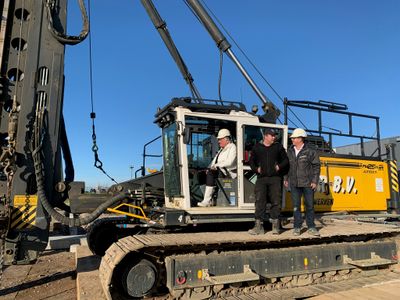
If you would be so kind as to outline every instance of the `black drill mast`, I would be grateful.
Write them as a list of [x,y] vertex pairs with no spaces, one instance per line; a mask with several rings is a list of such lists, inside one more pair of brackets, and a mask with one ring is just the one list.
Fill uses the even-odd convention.
[[[46,206],[66,208],[63,202],[67,198],[66,185],[74,180],[74,172],[62,113],[63,105],[64,75],[64,54],[65,44],[77,44],[88,35],[88,21],[83,1],[79,1],[83,19],[83,28],[79,36],[67,36],[66,31],[66,15],[67,1],[5,0],[0,2],[0,11],[2,15],[0,31],[1,94],[0,99],[1,110],[0,127],[0,222],[1,245],[5,242],[0,255],[5,264],[23,264],[35,260],[38,252],[44,250],[47,244],[50,219]],[[65,177],[62,170],[62,153],[64,158]]]

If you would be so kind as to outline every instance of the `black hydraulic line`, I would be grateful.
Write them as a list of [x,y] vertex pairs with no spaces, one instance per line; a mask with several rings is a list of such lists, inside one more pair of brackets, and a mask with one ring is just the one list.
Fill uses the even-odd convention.
[[45,127],[46,111],[45,102],[40,98],[36,104],[36,114],[33,129],[33,137],[31,140],[32,157],[34,164],[38,198],[43,207],[49,214],[52,217],[63,224],[73,227],[87,224],[94,220],[104,212],[109,207],[129,197],[129,194],[123,193],[117,195],[109,199],[100,205],[91,213],[82,217],[74,218],[70,218],[56,211],[46,195],[44,165],[42,157],[43,153],[43,146],[47,132]]
[[218,48],[227,54],[229,58],[233,61],[259,98],[263,104],[263,109],[266,111],[274,112],[276,120],[279,113],[279,111],[275,105],[264,95],[235,55],[231,49],[231,45],[204,8],[198,0],[186,0],[187,4],[191,7],[192,11],[197,15],[201,22],[215,42]]
[[218,87],[218,91],[219,99],[221,102],[222,104],[222,95],[221,91],[222,81],[223,65],[223,52],[224,51],[220,50],[220,65],[219,70]]
[[72,218],[65,216],[59,212],[55,210],[49,201],[46,195],[44,181],[45,181],[43,173],[41,157],[41,146],[32,153],[33,154],[35,170],[37,188],[37,192],[38,198],[46,211],[48,212],[51,217],[63,224],[68,226],[73,227],[79,226],[87,224],[91,222],[97,218],[109,207],[125,199],[130,195],[127,194],[119,194],[111,198],[97,207],[93,212],[89,214],[82,217]]
[[183,76],[191,91],[193,98],[197,99],[200,103],[201,96],[194,83],[194,80],[182,58],[167,28],[166,22],[162,19],[156,8],[151,0],[141,0],[141,2],[146,11],[155,27],[159,33],[163,41],[175,62],[178,68]]
[[64,118],[62,114],[61,118],[60,129],[60,144],[62,151],[64,159],[65,165],[65,180],[66,182],[70,182],[74,181],[74,167],[71,153],[67,136]]
[[127,198],[127,194],[120,194],[111,198],[97,207],[93,212],[89,214],[82,217],[70,218],[61,214],[55,210],[48,200],[45,193],[43,183],[44,179],[37,177],[38,193],[38,197],[45,210],[49,213],[50,216],[61,223],[70,227],[75,227],[84,225],[88,224],[99,217],[107,208]]
[[49,29],[52,34],[60,43],[64,44],[73,45],[77,44],[81,42],[88,36],[89,30],[89,22],[84,3],[84,0],[78,0],[82,18],[83,23],[81,33],[77,36],[73,36],[62,33],[62,29],[55,28],[55,23],[56,23],[54,19],[57,15],[57,6],[56,1],[43,0],[45,6],[47,10],[49,25]]

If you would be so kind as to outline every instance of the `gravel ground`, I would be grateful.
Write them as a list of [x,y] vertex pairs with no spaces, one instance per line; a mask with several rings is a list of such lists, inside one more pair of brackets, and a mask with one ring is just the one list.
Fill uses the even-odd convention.
[[9,266],[4,269],[0,284],[0,299],[46,299],[69,300],[76,299],[76,276],[75,253],[56,251],[46,251],[41,255],[36,263],[32,265],[19,265]]

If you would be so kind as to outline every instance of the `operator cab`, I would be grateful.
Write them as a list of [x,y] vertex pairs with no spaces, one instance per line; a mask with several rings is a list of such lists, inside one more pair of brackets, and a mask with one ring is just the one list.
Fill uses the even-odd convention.
[[[211,217],[214,222],[217,214],[219,219],[229,218],[251,220],[254,216],[254,188],[257,177],[249,165],[250,154],[254,145],[263,140],[263,131],[267,128],[273,128],[277,133],[277,139],[286,149],[287,143],[287,126],[261,122],[260,117],[247,111],[241,103],[224,101],[205,101],[201,103],[193,103],[188,100],[175,99],[156,115],[156,122],[162,129],[162,140],[163,144],[165,204],[166,208],[182,210],[188,214],[191,222],[210,222]],[[236,145],[237,157],[236,176],[218,176],[216,183],[217,188],[213,196],[213,202],[211,207],[198,207],[197,203],[203,200],[205,185],[206,171],[219,148],[216,136],[220,129],[228,129],[231,134],[231,140]]]

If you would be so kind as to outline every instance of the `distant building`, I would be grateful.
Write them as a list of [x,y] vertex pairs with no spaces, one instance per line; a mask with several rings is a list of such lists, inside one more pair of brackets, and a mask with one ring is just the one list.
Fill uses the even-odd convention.
[[[384,156],[386,154],[386,150],[385,145],[391,144],[395,144],[395,157],[397,161],[397,169],[400,170],[400,136],[392,137],[381,139],[381,152]],[[358,144],[353,144],[345,146],[337,147],[335,149],[336,153],[341,154],[348,154],[361,155],[361,143],[356,143]],[[378,152],[377,150],[378,146],[376,141],[370,141],[364,143],[364,147],[365,155],[370,156],[378,156]],[[385,158],[385,156],[382,157]]]

